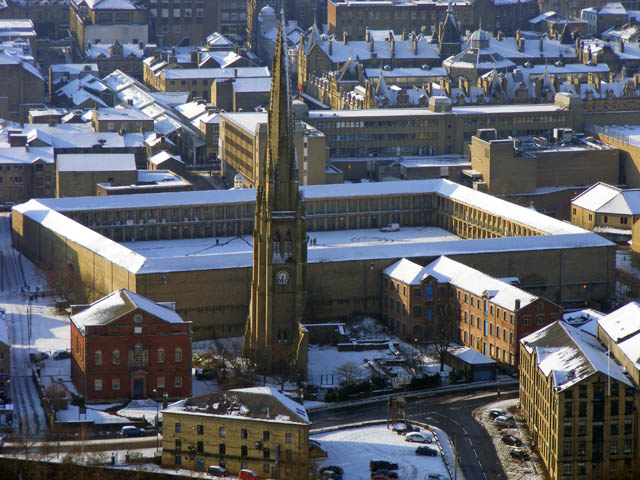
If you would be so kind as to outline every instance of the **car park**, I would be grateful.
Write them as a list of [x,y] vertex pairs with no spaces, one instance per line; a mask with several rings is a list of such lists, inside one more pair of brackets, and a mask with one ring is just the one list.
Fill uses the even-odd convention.
[[438,451],[434,448],[429,446],[419,446],[415,451],[416,455],[425,456],[436,456],[438,455]]
[[513,435],[509,434],[504,434],[502,437],[502,442],[508,445],[520,446],[522,445],[522,441],[517,437]]
[[395,232],[400,230],[400,225],[397,223],[391,223],[380,228],[380,231],[383,232]]
[[527,451],[522,448],[519,448],[515,447],[517,448],[512,448],[510,452],[511,457],[525,461],[530,459],[530,456],[527,452]]
[[514,427],[515,425],[515,421],[513,417],[501,416],[494,418],[494,422],[497,426],[506,427]]
[[209,475],[214,476],[222,477],[226,476],[226,471],[225,467],[217,465],[213,466],[209,466],[207,469],[207,472]]
[[409,442],[422,443],[431,443],[433,440],[433,435],[427,432],[414,432],[406,434],[405,441]]
[[419,431],[419,428],[407,423],[408,424],[402,423],[398,423],[393,426],[393,431],[401,435],[404,435],[411,432],[415,432]]
[[320,479],[323,480],[342,480],[342,475],[334,471],[330,470],[325,470],[322,474],[321,472]]
[[388,479],[393,480],[395,480],[399,478],[399,476],[397,472],[393,470],[379,470],[377,471],[372,473],[372,477],[373,477],[381,475]]

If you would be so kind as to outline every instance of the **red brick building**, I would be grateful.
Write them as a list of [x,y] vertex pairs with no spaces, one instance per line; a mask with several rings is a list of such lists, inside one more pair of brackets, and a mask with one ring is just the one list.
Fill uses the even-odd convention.
[[554,303],[531,294],[509,283],[492,277],[446,257],[441,257],[424,267],[405,259],[399,260],[383,271],[383,317],[396,333],[407,339],[429,340],[434,322],[446,304],[454,304],[459,334],[457,341],[468,347],[478,351],[502,364],[517,365],[519,354],[519,340],[537,330],[562,318],[563,308]]
[[71,373],[73,383],[88,403],[161,396],[166,392],[170,399],[190,397],[191,393],[191,322],[186,322],[167,304],[159,304],[122,288],[90,305],[73,306],[71,318]]

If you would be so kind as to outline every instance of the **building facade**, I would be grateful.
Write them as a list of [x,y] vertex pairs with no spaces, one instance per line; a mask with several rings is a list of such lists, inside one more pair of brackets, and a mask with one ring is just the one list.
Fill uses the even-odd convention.
[[271,387],[256,387],[252,388],[237,389],[189,398],[180,406],[173,406],[163,411],[162,465],[167,467],[186,468],[203,471],[210,465],[221,465],[229,473],[237,475],[240,469],[250,469],[262,477],[296,480],[309,477],[309,434],[310,422],[304,407]]
[[191,395],[191,323],[183,321],[179,315],[167,305],[163,306],[125,289],[120,289],[90,305],[72,306],[71,324],[71,376],[75,387],[88,403],[100,403],[150,397],[160,398],[165,394],[172,399],[183,398]]
[[518,361],[518,345],[521,338],[561,318],[563,309],[554,303],[526,292],[508,283],[491,277],[479,271],[444,256],[424,267],[405,259],[396,262],[383,271],[383,317],[396,332],[405,338],[414,339],[433,339],[439,321],[454,322],[457,332],[456,338],[451,339],[477,351],[503,365],[516,366]]

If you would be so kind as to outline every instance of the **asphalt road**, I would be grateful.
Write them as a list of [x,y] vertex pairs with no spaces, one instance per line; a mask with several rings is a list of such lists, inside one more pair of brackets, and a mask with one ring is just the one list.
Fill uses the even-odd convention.
[[[417,399],[408,399],[407,414],[410,420],[432,424],[444,430],[455,444],[459,457],[459,462],[466,480],[506,480],[506,475],[500,464],[490,436],[473,418],[472,413],[475,409],[496,400],[496,391],[492,389],[475,392]],[[310,412],[314,429],[369,420],[387,420],[386,401],[368,405],[360,405],[356,407]],[[509,395],[503,394],[500,399],[513,398],[518,394],[514,393]]]

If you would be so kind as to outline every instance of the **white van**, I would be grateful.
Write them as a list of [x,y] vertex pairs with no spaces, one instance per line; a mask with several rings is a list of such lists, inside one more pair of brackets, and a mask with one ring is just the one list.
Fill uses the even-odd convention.
[[380,231],[383,232],[394,232],[399,231],[400,227],[401,226],[397,223],[393,223],[389,224],[380,228]]

